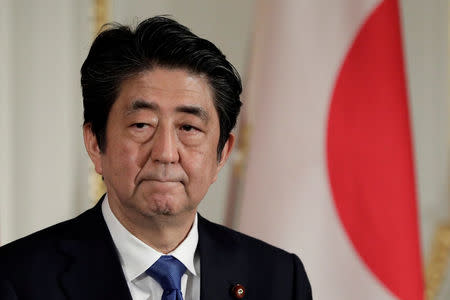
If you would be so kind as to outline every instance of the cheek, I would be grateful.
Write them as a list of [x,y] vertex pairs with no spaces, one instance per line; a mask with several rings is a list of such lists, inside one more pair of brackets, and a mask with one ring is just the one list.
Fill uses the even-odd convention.
[[133,178],[133,173],[136,173],[139,169],[140,164],[142,159],[141,156],[137,150],[137,147],[133,147],[133,145],[127,144],[111,144],[106,154],[107,159],[105,167],[109,168],[111,176],[120,178],[129,177]]
[[185,165],[186,165],[185,171],[189,177],[191,182],[195,182],[197,186],[202,187],[202,189],[207,189],[212,182],[217,170],[218,165],[214,155],[216,153],[210,153],[210,151],[195,151],[189,154],[189,158]]

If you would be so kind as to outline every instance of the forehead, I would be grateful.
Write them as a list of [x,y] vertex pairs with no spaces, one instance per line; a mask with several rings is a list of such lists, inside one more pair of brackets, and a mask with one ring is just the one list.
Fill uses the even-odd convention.
[[215,110],[212,91],[205,76],[191,73],[182,69],[174,69],[156,68],[151,70],[142,72],[137,75],[123,81],[116,101],[118,105],[125,109],[137,100],[155,103],[160,107],[169,109],[181,105],[193,105],[200,106],[208,110]]

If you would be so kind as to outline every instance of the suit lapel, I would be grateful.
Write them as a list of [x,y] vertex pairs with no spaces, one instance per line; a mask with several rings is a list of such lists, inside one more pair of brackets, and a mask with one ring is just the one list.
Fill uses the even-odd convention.
[[247,295],[244,299],[248,299],[248,269],[247,260],[244,254],[239,251],[237,236],[236,236],[229,230],[221,226],[212,223],[203,218],[199,214],[199,244],[200,260],[201,292],[200,300],[208,300],[212,299],[219,300],[225,300],[236,299],[231,295],[231,290],[234,285],[239,283],[246,287]]
[[73,220],[73,225],[69,233],[64,236],[68,237],[60,242],[60,249],[68,259],[68,263],[65,270],[61,275],[61,285],[69,299],[132,299],[125,279],[115,247],[101,212],[101,200],[95,207]]

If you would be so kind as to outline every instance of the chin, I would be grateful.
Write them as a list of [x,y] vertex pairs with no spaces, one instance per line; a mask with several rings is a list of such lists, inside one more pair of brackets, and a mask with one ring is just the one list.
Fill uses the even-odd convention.
[[167,208],[159,208],[155,210],[152,210],[152,215],[166,216],[170,216],[174,215],[174,212],[171,210]]
[[175,215],[182,211],[180,200],[175,199],[175,197],[158,195],[152,195],[152,197],[145,199],[146,207],[145,211],[151,216],[160,215],[168,216]]

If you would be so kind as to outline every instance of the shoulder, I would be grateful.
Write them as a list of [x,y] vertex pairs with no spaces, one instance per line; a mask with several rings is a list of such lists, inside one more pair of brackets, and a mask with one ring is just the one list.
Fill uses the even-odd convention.
[[15,269],[20,265],[33,264],[49,261],[56,259],[57,255],[55,255],[58,249],[58,243],[62,240],[76,240],[81,238],[86,230],[86,224],[93,213],[91,209],[72,219],[59,223],[26,236],[0,247],[0,264],[5,270],[8,266]]
[[[8,286],[11,290],[11,284],[15,286],[22,281],[27,282],[33,282],[27,279],[40,273],[35,270],[45,270],[46,277],[52,277],[61,265],[63,265],[64,260],[58,250],[59,240],[64,236],[72,221],[66,221],[39,231],[0,247],[0,295],[4,294]],[[41,278],[35,278],[35,282],[41,280]]]
[[199,229],[200,239],[203,239],[202,235],[207,235],[209,239],[214,242],[209,243],[215,248],[214,252],[232,252],[236,253],[239,257],[243,257],[248,263],[253,264],[255,268],[263,267],[265,270],[270,269],[278,269],[289,270],[289,272],[294,272],[296,268],[304,269],[301,262],[297,255],[286,251],[261,240],[221,225],[209,221],[199,216]]
[[[236,269],[239,273],[248,272],[249,277],[256,286],[266,287],[265,293],[273,293],[274,298],[278,295],[275,287],[282,287],[290,296],[286,299],[312,299],[309,280],[303,265],[299,257],[295,254],[286,251],[261,240],[239,232],[218,224],[213,223],[199,216],[199,241],[204,248],[206,243],[208,247],[208,251],[207,255],[212,255],[217,259],[231,259],[229,268],[234,268],[230,265],[237,265]],[[201,240],[207,238],[207,242]]]

